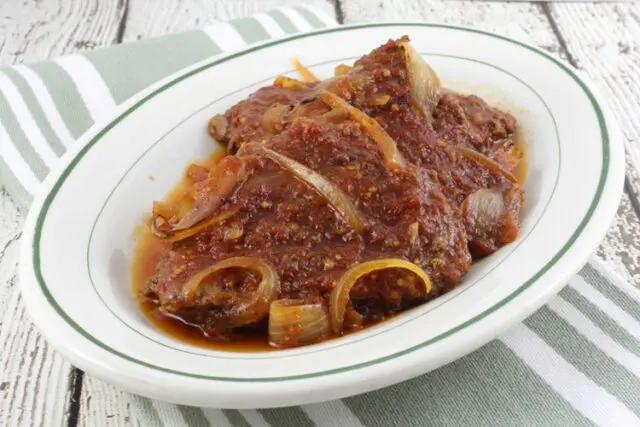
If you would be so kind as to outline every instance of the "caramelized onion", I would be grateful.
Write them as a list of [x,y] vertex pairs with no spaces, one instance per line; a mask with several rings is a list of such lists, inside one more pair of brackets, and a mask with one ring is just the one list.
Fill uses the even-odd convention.
[[151,222],[151,229],[155,235],[170,242],[178,242],[192,236],[209,227],[220,224],[233,216],[238,212],[238,208],[234,207],[214,216],[208,218],[191,227],[176,231],[171,229],[167,230],[163,230],[162,223],[166,221],[160,216],[156,216]]
[[344,323],[346,307],[350,300],[350,291],[357,281],[363,276],[372,272],[392,268],[398,268],[407,270],[413,273],[419,277],[425,286],[425,293],[428,294],[431,290],[431,282],[428,275],[419,267],[412,263],[401,259],[389,258],[363,262],[352,267],[343,274],[331,293],[330,298],[330,307],[331,325],[334,333],[338,334],[342,332]]
[[221,201],[232,193],[237,188],[237,184],[243,181],[245,177],[245,165],[242,159],[235,156],[227,156],[222,159],[210,173],[206,181],[202,182],[199,186],[195,187],[197,192],[194,196],[194,202],[189,212],[183,217],[179,221],[174,227],[174,231],[185,229],[193,226],[209,216],[217,209]]
[[375,97],[367,103],[370,105],[373,106],[382,106],[387,104],[391,99],[392,98],[388,95],[382,95]]
[[328,337],[330,333],[329,317],[325,306],[322,302],[310,303],[306,303],[302,300],[282,299],[271,302],[269,313],[269,323],[268,330],[270,343],[275,346],[296,346],[308,344],[322,340]]
[[289,109],[289,106],[279,103],[277,103],[270,106],[265,112],[262,119],[263,125],[270,133],[275,134],[278,132],[278,127],[282,121],[285,115]]
[[265,155],[282,167],[286,168],[298,178],[311,186],[320,194],[327,199],[332,206],[355,231],[359,233],[364,229],[365,225],[364,221],[350,199],[341,189],[321,175],[309,168],[299,163],[292,159],[263,146],[259,146]]
[[347,74],[351,71],[352,67],[344,64],[340,64],[335,67],[334,72],[334,76],[339,76]]
[[343,110],[338,108],[335,108],[323,114],[324,119],[330,122],[338,123],[342,122],[348,118],[348,114],[347,112]]
[[311,83],[318,82],[319,80],[308,68],[301,64],[297,57],[294,57],[293,62],[294,65],[297,71],[303,79],[306,82]]
[[203,181],[208,177],[209,173],[209,169],[203,166],[193,163],[188,166],[186,173],[187,178],[188,177],[190,181],[195,183]]
[[266,262],[260,259],[252,257],[233,257],[221,261],[197,273],[186,282],[182,289],[184,300],[188,303],[193,303],[196,297],[198,289],[204,279],[213,274],[219,271],[231,268],[240,268],[258,272],[261,276],[261,280],[257,288],[249,300],[234,306],[228,313],[230,319],[233,327],[237,327],[258,322],[268,313],[271,302],[276,298],[278,292],[279,280],[277,274],[272,266]]
[[211,118],[208,124],[208,131],[211,136],[217,141],[221,141],[225,140],[227,132],[229,126],[226,118],[222,115],[216,115]]
[[228,212],[210,218],[220,206],[224,199],[229,197],[247,178],[243,159],[234,156],[227,156],[222,159],[205,180],[195,184],[191,196],[193,203],[189,204],[188,198],[184,200],[181,206],[185,212],[176,223],[170,223],[167,217],[155,209],[151,223],[152,233],[161,238],[171,238],[168,240],[181,240],[192,235],[205,228],[229,217]]
[[491,170],[491,171],[501,175],[513,184],[517,184],[518,182],[517,178],[512,173],[508,171],[501,165],[495,161],[479,152],[473,149],[461,146],[450,145],[441,140],[437,140],[438,145],[443,148],[450,148],[466,158],[474,161]]
[[517,184],[518,182],[517,178],[511,173],[504,168],[499,164],[493,160],[479,152],[475,150],[468,148],[460,146],[453,146],[453,148],[465,157],[476,161],[476,162],[501,175],[513,184]]
[[409,225],[409,240],[410,246],[413,250],[417,250],[419,245],[419,222],[415,222]]
[[223,241],[230,241],[235,240],[241,237],[244,233],[243,225],[239,222],[234,222],[224,229],[223,236]]
[[430,109],[435,107],[439,100],[441,86],[439,78],[431,67],[425,62],[417,51],[406,41],[400,43],[404,51],[405,55],[406,65],[412,92],[415,99]]
[[168,241],[174,242],[186,239],[209,227],[219,224],[236,214],[239,208],[235,207],[227,210],[217,215],[208,218],[191,227],[185,229],[179,230],[172,229],[171,227],[162,216],[158,215],[153,218],[151,224],[151,228],[154,235]]
[[474,192],[467,196],[462,205],[462,209],[465,221],[472,230],[476,230],[483,233],[493,234],[502,223],[506,211],[504,197],[499,191],[483,188]]
[[274,82],[274,85],[287,89],[292,89],[297,90],[306,89],[309,87],[305,83],[295,79],[289,77],[283,76],[277,76]]
[[343,324],[347,326],[346,327],[354,329],[355,328],[362,328],[364,325],[365,319],[364,315],[360,313],[349,303],[345,311],[344,320]]
[[397,169],[402,168],[405,164],[405,160],[399,151],[395,142],[375,119],[372,118],[362,111],[352,106],[347,102],[338,96],[328,91],[322,91],[319,95],[320,99],[331,107],[345,110],[353,120],[359,123],[365,132],[379,147],[388,166],[392,169]]
[[524,154],[521,148],[517,147],[512,141],[508,141],[496,150],[491,154],[491,159],[495,161],[510,171],[515,171],[523,160]]

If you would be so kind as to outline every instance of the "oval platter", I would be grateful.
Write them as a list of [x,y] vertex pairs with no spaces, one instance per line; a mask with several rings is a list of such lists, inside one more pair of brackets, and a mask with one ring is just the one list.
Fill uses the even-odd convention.
[[[237,53],[200,62],[164,80],[126,102],[108,122],[94,126],[62,160],[60,168],[49,175],[28,216],[22,240],[20,278],[24,300],[34,323],[56,350],[86,372],[135,393],[175,403],[226,408],[278,407],[335,399],[387,386],[433,370],[482,346],[544,304],[582,267],[608,229],[620,199],[624,174],[624,149],[613,121],[590,85],[578,72],[541,50],[511,39],[473,29],[422,23],[382,23],[338,27],[267,42]],[[214,146],[206,131],[206,121],[282,74],[295,75],[290,62],[295,55],[317,75],[326,79],[338,63],[349,63],[390,39],[408,35],[414,47],[436,71],[447,88],[479,95],[492,104],[510,112],[518,119],[527,145],[529,169],[526,187],[527,196],[519,239],[473,266],[460,287],[444,296],[363,331],[312,346],[266,353],[230,353],[191,346],[171,338],[152,326],[140,312],[133,297],[129,275],[133,246],[133,232],[150,208],[153,200],[161,199],[179,178],[188,164],[209,154]]]

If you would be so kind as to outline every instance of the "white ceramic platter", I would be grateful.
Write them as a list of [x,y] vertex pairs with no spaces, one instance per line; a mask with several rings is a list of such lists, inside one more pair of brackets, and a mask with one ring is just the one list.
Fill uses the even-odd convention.
[[[184,404],[233,408],[285,406],[338,398],[379,388],[419,375],[460,357],[486,343],[510,325],[529,315],[560,289],[583,264],[603,236],[615,212],[621,194],[624,171],[624,151],[613,122],[588,83],[573,70],[546,53],[517,41],[471,29],[419,23],[387,23],[334,28],[274,41],[228,56],[207,60],[177,74],[128,101],[109,122],[93,128],[65,158],[60,169],[49,176],[27,219],[23,240],[20,271],[24,300],[35,323],[55,349],[88,373],[141,395]],[[269,353],[228,353],[194,347],[170,338],[147,322],[132,299],[129,271],[132,254],[132,232],[156,199],[162,198],[180,177],[187,164],[210,153],[214,146],[206,132],[206,121],[281,74],[292,74],[291,59],[296,55],[320,77],[330,76],[336,64],[349,63],[389,39],[408,34],[414,45],[450,89],[475,93],[517,116],[528,144],[530,170],[520,238],[473,267],[459,289],[368,330],[309,347]]]

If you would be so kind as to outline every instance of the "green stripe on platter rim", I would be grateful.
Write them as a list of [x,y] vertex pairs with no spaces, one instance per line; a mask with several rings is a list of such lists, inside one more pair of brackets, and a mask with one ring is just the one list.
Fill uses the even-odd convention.
[[[232,382],[276,382],[319,377],[346,372],[378,364],[413,352],[452,335],[472,325],[503,307],[529,287],[558,262],[573,245],[591,219],[602,196],[610,164],[610,146],[609,135],[603,112],[589,88],[570,68],[548,54],[536,48],[515,40],[502,36],[475,29],[441,24],[415,23],[378,23],[336,27],[303,34],[297,34],[286,38],[268,42],[212,61],[186,73],[161,86],[130,107],[97,133],[78,153],[62,172],[44,201],[36,221],[33,243],[33,263],[34,273],[43,294],[50,305],[74,330],[94,344],[106,351],[125,360],[144,367],[167,373],[198,379]],[[558,66],[577,82],[590,101],[596,114],[601,132],[603,155],[603,163],[596,192],[586,214],[574,232],[562,248],[540,270],[508,296],[476,316],[440,335],[405,350],[369,361],[320,372],[282,377],[247,378],[220,377],[183,372],[154,365],[119,352],[103,343],[82,329],[56,302],[44,281],[40,264],[40,241],[46,215],[60,188],[83,157],[105,134],[140,106],[163,91],[183,80],[211,67],[238,57],[282,43],[323,34],[361,29],[392,26],[441,28],[474,33],[495,38],[518,45],[542,56]]]
[[[149,336],[134,328],[126,322],[111,309],[102,296],[95,285],[89,260],[95,229],[105,209],[115,192],[134,167],[169,134],[192,117],[214,104],[226,98],[252,87],[273,81],[277,74],[232,91],[214,100],[188,115],[159,138],[137,158],[122,176],[106,198],[94,221],[89,237],[86,260],[88,277],[94,291],[106,309],[126,327],[135,333],[159,345],[184,353],[207,357],[213,359],[254,359],[254,357],[239,356],[237,352],[232,356],[221,356],[186,350],[163,343]],[[550,109],[544,100],[531,86],[515,75],[495,65],[476,59],[453,55],[424,52],[418,52],[424,56],[450,58],[476,63],[496,69],[517,81],[533,93],[544,106],[553,123],[558,149],[558,168],[551,193],[540,214],[527,234],[522,236],[517,244],[510,246],[510,251],[505,257],[472,283],[466,283],[464,290],[449,298],[446,302],[456,299],[472,288],[480,281],[507,260],[518,247],[524,243],[535,229],[546,211],[555,193],[559,179],[562,166],[560,147],[560,141],[556,120]],[[307,354],[323,352],[362,341],[371,339],[418,319],[430,312],[439,306],[421,310],[419,315],[409,318],[401,323],[397,321],[393,326],[385,330],[358,338],[353,338],[347,342],[343,340],[332,340],[330,346],[325,344],[321,349],[316,346],[308,346],[311,350],[302,351],[298,349],[294,355],[287,352],[271,352],[260,358],[265,359],[287,358],[303,356]],[[335,63],[341,63],[359,58],[359,56],[349,56],[306,65],[313,67]],[[279,74],[287,74],[295,72],[294,68]]]

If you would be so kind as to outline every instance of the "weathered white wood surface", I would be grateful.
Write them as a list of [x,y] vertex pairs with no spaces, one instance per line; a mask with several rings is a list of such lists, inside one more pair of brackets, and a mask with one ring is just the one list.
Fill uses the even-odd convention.
[[[412,0],[339,0],[336,10],[346,23],[376,20],[424,20],[474,26],[521,39],[575,62],[591,76],[615,113],[626,139],[630,165],[640,171],[640,91],[637,80],[640,69],[640,4],[561,4],[543,5],[530,3],[472,2]],[[37,60],[86,48],[139,39],[208,25],[217,21],[243,16],[285,4],[296,4],[296,0],[116,0],[28,0],[1,2],[0,7],[0,64]],[[0,343],[0,425],[59,425],[68,423],[68,410],[73,387],[69,387],[70,366],[48,348],[33,329],[23,310],[16,282],[20,227],[23,219],[5,192],[0,192]],[[70,425],[132,426],[134,421],[127,395],[116,388],[91,377],[84,376],[78,402],[79,412]],[[629,198],[625,194],[616,219],[597,254],[611,261],[622,274],[640,287],[640,222]],[[640,193],[638,175],[630,168],[627,191]]]
[[70,366],[46,344],[44,340],[35,330],[23,308],[16,274],[19,249],[19,240],[23,219],[4,189],[0,191],[0,322],[0,425],[8,426],[19,425],[41,425],[47,420],[57,425],[66,421],[66,411],[69,391],[68,382]]
[[[0,426],[49,426],[67,424],[69,416],[71,366],[49,347],[33,326],[24,310],[20,295],[17,274],[19,239],[23,217],[3,190],[0,194],[0,314],[0,344]],[[53,0],[42,1],[32,0],[16,1],[0,1],[0,65],[39,60],[75,52],[81,49],[112,45],[117,39],[119,24],[124,10],[122,2],[115,1],[85,0],[81,1]]]
[[84,47],[106,46],[116,42],[120,19],[124,11],[123,2],[115,0],[110,1],[96,0],[5,0],[0,2],[0,64],[15,63],[39,60],[72,52]]
[[[615,115],[625,140],[627,159],[627,188],[629,195],[637,201],[640,197],[640,86],[640,3],[622,4],[557,4],[549,5],[551,15],[565,44],[571,61],[587,73],[592,79]],[[619,209],[619,214],[608,238],[601,247],[599,253],[603,258],[611,260],[620,267],[622,262],[636,284],[640,285],[640,223],[633,220],[633,207],[626,196]],[[640,216],[640,206],[636,205],[636,214]]]
[[495,2],[431,0],[432,1],[412,0],[383,0],[375,2],[375,6],[367,0],[341,0],[341,6],[346,22],[359,22],[389,20],[400,21],[425,21],[461,25],[465,25],[496,32],[523,40],[556,53],[559,48],[559,44],[551,29],[549,21],[538,5],[526,2],[507,3]]
[[[265,11],[277,7],[300,4],[299,0],[209,0],[187,0],[183,1],[171,0],[129,0],[129,6],[123,40],[125,42],[188,30],[205,27],[220,21],[225,21]],[[319,6],[333,16],[333,6],[324,0],[305,0],[305,4]]]
[[135,422],[134,414],[132,413],[131,402],[126,393],[114,386],[89,376],[85,375],[83,381],[78,418],[78,425],[83,426],[117,427],[132,426]]

